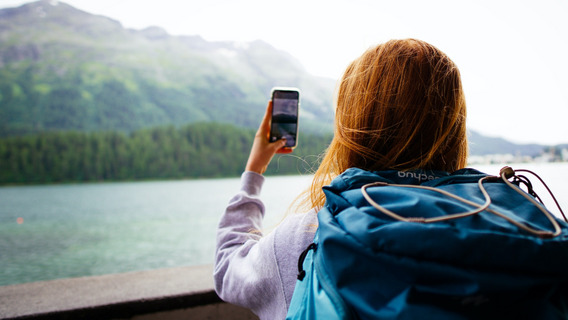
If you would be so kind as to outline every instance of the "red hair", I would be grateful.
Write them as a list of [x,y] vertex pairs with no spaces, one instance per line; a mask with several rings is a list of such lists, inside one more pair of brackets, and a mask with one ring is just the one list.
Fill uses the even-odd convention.
[[336,109],[334,137],[317,170],[306,200],[309,207],[321,208],[325,199],[321,188],[348,168],[356,167],[368,170],[394,169],[398,170],[431,169],[452,172],[467,165],[466,104],[458,68],[444,53],[428,43],[413,39],[389,41],[372,48],[350,64],[340,81],[336,98]]

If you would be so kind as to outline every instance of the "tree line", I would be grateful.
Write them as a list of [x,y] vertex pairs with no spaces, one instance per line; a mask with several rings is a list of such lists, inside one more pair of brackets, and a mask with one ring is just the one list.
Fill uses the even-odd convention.
[[[16,137],[0,138],[0,184],[54,183],[69,182],[108,181],[229,177],[240,175],[244,169],[254,137],[254,130],[247,129],[225,124],[211,123],[199,123],[179,127],[169,126],[138,130],[130,133],[116,131],[104,132],[52,132]],[[301,134],[298,146],[291,155],[277,155],[268,168],[267,174],[300,174],[313,172],[319,162],[319,156],[325,149],[331,140],[331,135]]]

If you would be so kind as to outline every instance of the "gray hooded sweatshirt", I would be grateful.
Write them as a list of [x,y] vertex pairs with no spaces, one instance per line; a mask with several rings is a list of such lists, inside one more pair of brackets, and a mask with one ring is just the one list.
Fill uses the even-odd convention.
[[241,177],[241,191],[232,198],[219,224],[217,232],[217,244],[214,271],[215,290],[224,301],[249,308],[262,319],[284,319],[292,297],[298,271],[298,259],[300,255],[312,241],[317,227],[317,216],[315,210],[300,214],[290,214],[271,232],[265,235],[261,231],[265,208],[259,197],[264,180],[263,176],[253,172],[245,172]]

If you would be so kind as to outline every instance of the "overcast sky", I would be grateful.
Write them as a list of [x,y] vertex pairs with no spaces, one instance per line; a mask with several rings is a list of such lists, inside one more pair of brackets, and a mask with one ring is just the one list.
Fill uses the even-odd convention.
[[[568,45],[568,0],[515,1],[483,0],[479,1],[439,0],[435,1],[413,0],[402,1],[352,0],[289,0],[283,1],[261,0],[162,0],[158,1],[124,0],[68,0],[64,2],[86,11],[107,16],[120,21],[126,27],[138,29],[153,25],[162,27],[173,35],[200,35],[207,40],[250,41],[260,39],[292,54],[313,74],[338,79],[346,65],[370,46],[394,38],[418,38],[432,43],[450,56],[461,70],[468,106],[468,127],[487,135],[503,137],[515,142],[552,144],[568,142]],[[0,0],[0,7],[16,6],[30,1]]]

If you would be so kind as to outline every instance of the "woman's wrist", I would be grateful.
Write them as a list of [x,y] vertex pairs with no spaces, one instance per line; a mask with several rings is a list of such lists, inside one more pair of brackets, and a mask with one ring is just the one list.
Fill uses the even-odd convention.
[[256,196],[260,195],[260,192],[265,180],[264,176],[256,172],[252,171],[245,171],[241,177],[241,190],[245,191],[248,195]]

